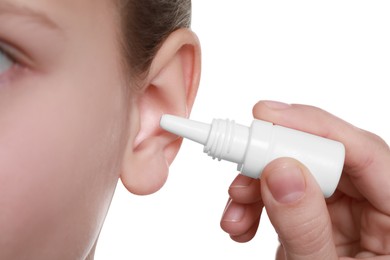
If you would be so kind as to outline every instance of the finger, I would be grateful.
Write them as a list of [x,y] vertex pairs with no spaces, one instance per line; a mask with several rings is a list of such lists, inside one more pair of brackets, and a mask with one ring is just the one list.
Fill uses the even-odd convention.
[[372,203],[375,207],[390,215],[390,204],[382,201],[390,201],[390,178],[388,169],[390,168],[390,151],[388,145],[381,139],[375,135],[357,128],[346,122],[318,108],[302,105],[289,105],[267,101],[265,102],[260,102],[253,108],[253,114],[257,118],[272,122],[276,124],[315,134],[342,142],[346,148],[346,158],[345,162],[344,173],[348,175],[360,193]]
[[240,243],[244,243],[249,241],[253,239],[256,234],[257,231],[259,226],[260,218],[253,223],[253,224],[244,234],[238,235],[232,235],[230,236],[232,240],[233,240]]
[[261,200],[260,184],[260,180],[251,178],[240,174],[235,179],[232,183],[229,188],[229,192],[230,198],[231,198],[237,203],[247,204],[251,204],[256,202],[260,202]]
[[389,260],[390,258],[390,256],[389,255],[385,255],[383,256],[367,257],[364,256],[360,257],[356,257],[352,258],[348,257],[342,257],[338,260],[355,260],[359,259],[370,260]]
[[337,254],[332,235],[332,227],[329,215],[323,195],[317,183],[305,167],[294,159],[286,158],[281,158],[272,162],[264,169],[261,182],[262,198],[271,222],[278,234],[286,255],[286,259],[293,260],[320,259],[337,259]]
[[[247,204],[243,204],[237,203],[230,199],[224,212],[221,221],[221,228],[226,232],[233,238],[246,237],[247,241],[253,238],[257,230],[258,223],[260,218],[263,207],[261,203]],[[248,235],[252,233],[252,236]]]

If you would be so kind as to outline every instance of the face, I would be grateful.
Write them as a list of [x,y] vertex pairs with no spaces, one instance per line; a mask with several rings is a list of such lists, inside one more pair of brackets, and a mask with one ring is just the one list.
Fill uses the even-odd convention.
[[118,20],[112,1],[98,0],[75,0],[59,1],[37,0],[0,0],[0,111],[0,259],[83,259],[88,255],[96,240],[118,179],[118,171],[127,137],[125,124],[128,112],[121,75],[118,43]]

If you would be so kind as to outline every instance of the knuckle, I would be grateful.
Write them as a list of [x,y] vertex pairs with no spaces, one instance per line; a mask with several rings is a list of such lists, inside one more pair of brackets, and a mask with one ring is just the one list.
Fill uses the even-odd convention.
[[279,234],[283,244],[287,250],[294,254],[302,256],[307,256],[312,254],[315,252],[320,252],[329,241],[332,241],[332,235],[328,228],[330,226],[331,226],[329,218],[325,218],[321,215],[318,215],[309,219],[301,218],[300,219],[306,219],[300,223],[301,224],[294,223],[290,223],[288,227],[284,231]]

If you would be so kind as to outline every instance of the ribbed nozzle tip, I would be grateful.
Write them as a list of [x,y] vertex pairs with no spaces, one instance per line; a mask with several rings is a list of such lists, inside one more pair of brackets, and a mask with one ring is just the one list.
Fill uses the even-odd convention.
[[163,115],[160,121],[160,127],[169,132],[177,135],[191,140],[199,143],[205,145],[207,141],[210,131],[210,125],[203,123],[176,116],[170,115]]

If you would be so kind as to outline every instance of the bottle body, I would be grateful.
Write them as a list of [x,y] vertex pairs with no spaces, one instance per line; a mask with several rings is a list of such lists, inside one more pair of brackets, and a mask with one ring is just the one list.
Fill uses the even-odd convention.
[[261,178],[261,173],[266,165],[277,158],[286,157],[294,158],[304,164],[309,170],[315,178],[322,190],[325,197],[330,197],[334,192],[340,179],[344,163],[345,155],[345,150],[344,145],[339,142],[303,132],[273,124],[265,121],[255,120],[252,124],[245,158],[239,169],[243,174],[253,178]]

